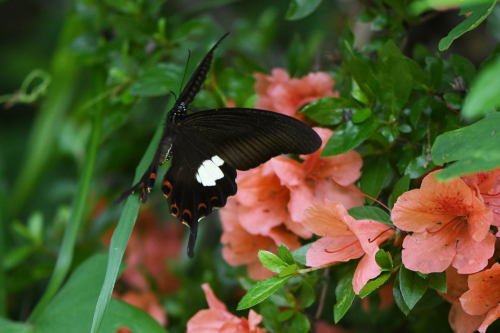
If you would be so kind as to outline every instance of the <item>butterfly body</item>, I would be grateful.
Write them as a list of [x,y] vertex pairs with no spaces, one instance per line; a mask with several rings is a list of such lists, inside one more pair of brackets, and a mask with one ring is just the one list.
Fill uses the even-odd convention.
[[214,208],[224,207],[228,197],[237,193],[236,170],[249,170],[280,154],[309,154],[317,150],[321,145],[321,139],[310,127],[298,120],[281,114],[264,110],[240,108],[221,108],[187,114],[187,109],[206,78],[215,49],[226,34],[215,45],[208,53],[197,68],[167,116],[162,137],[152,162],[139,183],[123,193],[115,203],[120,202],[141,186],[141,201],[145,204],[150,189],[154,187],[157,176],[158,166],[171,159],[171,164],[161,183],[162,191],[168,201],[170,212],[190,228],[191,232],[188,247],[188,257],[194,256],[194,246],[197,235],[198,221],[212,212]]

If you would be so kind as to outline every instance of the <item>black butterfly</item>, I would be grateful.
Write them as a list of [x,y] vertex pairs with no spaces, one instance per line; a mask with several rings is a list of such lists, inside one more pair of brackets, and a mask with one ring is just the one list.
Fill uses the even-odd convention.
[[227,198],[237,193],[236,170],[247,170],[255,167],[275,156],[282,154],[309,154],[315,152],[321,145],[321,139],[311,128],[297,119],[274,112],[256,109],[234,108],[215,109],[187,114],[187,109],[205,80],[211,64],[215,48],[228,34],[227,32],[210,50],[196,69],[171,110],[169,111],[160,142],[151,164],[139,183],[122,193],[115,205],[130,195],[141,185],[141,201],[145,204],[150,189],[153,188],[157,175],[158,166],[172,158],[171,165],[164,177],[162,184],[162,191],[168,200],[170,212],[191,229],[188,247],[188,257],[193,258],[199,220],[209,215],[214,208],[225,207]]

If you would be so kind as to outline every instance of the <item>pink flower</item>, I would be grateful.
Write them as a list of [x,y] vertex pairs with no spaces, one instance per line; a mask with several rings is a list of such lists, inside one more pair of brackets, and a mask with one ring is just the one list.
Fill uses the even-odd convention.
[[486,315],[484,320],[478,330],[483,333],[485,332],[488,326],[500,317],[500,308],[498,305],[500,302],[500,265],[496,262],[491,268],[481,272],[469,276],[468,281],[469,290],[460,297],[460,301],[465,312],[471,315]]
[[465,182],[473,189],[476,191],[476,195],[483,200],[484,204],[493,211],[493,221],[491,225],[500,226],[500,168],[498,168],[489,172],[480,172],[462,177]]
[[205,293],[208,304],[210,309],[206,310],[201,310],[190,319],[187,324],[187,333],[265,333],[265,330],[256,326],[262,321],[262,316],[250,310],[248,321],[246,318],[240,318],[228,312],[224,303],[217,299],[210,287],[206,282],[202,287]]
[[[309,238],[312,233],[301,225],[302,217],[304,210],[313,204],[323,203],[325,199],[342,202],[347,208],[362,205],[364,200],[362,196],[342,188],[333,183],[329,178],[333,178],[340,184],[356,189],[354,182],[359,178],[362,165],[362,160],[359,154],[353,151],[333,157],[320,158],[322,147],[317,152],[302,157],[305,161],[301,163],[292,159],[280,156],[275,158],[252,170],[238,173],[238,194],[228,201],[236,201],[238,209],[238,218],[241,225],[248,233],[253,234],[268,235],[271,229],[283,224],[292,232],[303,238]],[[332,133],[329,129],[314,128],[323,140],[323,148]]]
[[253,74],[257,80],[255,84],[255,90],[259,97],[256,107],[262,109],[279,112],[291,116],[295,116],[297,110],[304,105],[320,98],[328,96],[338,96],[338,93],[332,91],[335,83],[333,79],[325,73],[321,72],[315,73],[311,73],[301,79],[291,78],[285,70],[279,68],[272,70],[272,76],[268,76],[260,73]]
[[463,274],[474,273],[484,268],[494,252],[495,238],[489,230],[493,220],[493,214],[476,195],[460,177],[447,182],[437,182],[434,177],[437,171],[431,173],[424,178],[420,189],[408,191],[399,197],[392,212],[393,223],[399,228],[414,233],[404,239],[402,257],[404,265],[409,269],[423,273],[442,272],[451,265],[458,269],[458,273]]
[[224,246],[222,252],[223,258],[232,266],[247,265],[248,276],[253,279],[260,280],[270,277],[276,274],[266,269],[260,262],[257,255],[259,250],[266,250],[276,254],[278,246],[283,243],[292,251],[300,247],[300,243],[295,235],[287,231],[284,226],[275,227],[270,230],[266,236],[256,234],[256,235],[248,233],[239,223],[238,210],[238,203],[233,200],[229,201],[224,210],[220,210],[220,214],[223,230],[223,234],[221,238],[221,242]]
[[353,289],[357,295],[367,282],[380,274],[380,268],[374,259],[381,243],[393,236],[393,229],[379,222],[368,220],[356,220],[350,216],[344,206],[340,203],[326,200],[324,205],[314,205],[305,211],[303,225],[317,235],[324,236],[312,244],[306,255],[307,265],[314,267],[337,262],[346,262],[352,259],[363,257],[356,268],[353,281]]
[[158,298],[155,294],[150,291],[137,292],[135,291],[129,291],[121,295],[112,295],[115,297],[123,301],[143,310],[148,313],[162,326],[166,326],[167,322],[167,317],[165,309],[161,306]]

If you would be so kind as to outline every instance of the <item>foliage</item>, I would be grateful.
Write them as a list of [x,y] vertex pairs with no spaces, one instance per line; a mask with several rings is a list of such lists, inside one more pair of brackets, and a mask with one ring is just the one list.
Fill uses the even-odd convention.
[[[59,9],[37,3],[40,12],[15,14],[32,23],[23,30],[13,31],[9,20],[0,23],[13,37],[2,35],[0,101],[5,107],[0,116],[0,332],[115,332],[124,325],[134,332],[184,332],[189,319],[207,306],[200,285],[207,282],[242,323],[251,322],[250,307],[263,317],[260,326],[270,332],[307,332],[334,325],[355,331],[374,332],[448,330],[448,305],[440,295],[449,292],[450,271],[424,273],[407,269],[401,239],[418,234],[399,228],[390,211],[408,191],[418,189],[429,172],[443,168],[436,176],[440,182],[475,173],[494,170],[500,166],[499,71],[498,48],[480,47],[475,56],[460,51],[469,48],[478,30],[485,36],[477,44],[492,46],[499,18],[497,0],[412,0],[373,0],[358,2],[292,0],[283,2],[217,0],[193,2],[150,0],[74,0]],[[173,247],[168,255],[161,252],[130,253],[131,244],[145,249],[154,242],[133,237],[146,225],[176,225],[156,190],[143,208],[136,193],[122,207],[111,204],[128,184],[137,182],[150,162],[160,139],[166,113],[201,58],[228,29],[231,35],[218,47],[209,76],[193,103],[196,108],[252,107],[261,102],[262,93],[258,91],[263,76],[276,80],[274,67],[285,67],[294,82],[321,69],[335,84],[334,90],[295,106],[296,116],[314,126],[334,130],[317,159],[338,158],[354,150],[362,159],[361,177],[348,187],[358,187],[367,197],[364,205],[346,210],[352,219],[376,221],[395,234],[369,255],[310,268],[308,258],[320,236],[293,238],[293,245],[259,248],[247,263],[266,267],[267,280],[254,281],[242,267],[235,267],[228,261],[227,243],[220,245],[221,227],[215,213],[200,224],[199,250],[194,260],[187,259],[183,242],[164,238],[164,248]],[[154,304],[169,316],[166,328],[157,322],[151,305],[142,309],[117,299],[135,288],[154,292],[160,301]],[[365,257],[372,255],[380,270],[359,292],[352,286]],[[30,1],[0,1],[0,12],[13,13]],[[169,271],[178,283],[160,281],[154,263]],[[490,203],[479,188],[472,193],[497,215],[495,203]],[[438,34],[433,16],[451,24]],[[457,24],[455,8],[470,14]],[[143,215],[153,212],[159,219],[144,222]],[[425,29],[430,29],[433,38],[422,44]],[[305,162],[304,156],[293,156],[293,163]],[[498,224],[493,223],[489,234],[498,232]],[[98,254],[109,245],[109,255]]]

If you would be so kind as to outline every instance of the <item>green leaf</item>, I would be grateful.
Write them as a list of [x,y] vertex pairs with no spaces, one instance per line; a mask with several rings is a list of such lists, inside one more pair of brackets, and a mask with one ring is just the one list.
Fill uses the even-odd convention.
[[444,271],[440,273],[433,273],[429,274],[428,285],[430,288],[434,289],[443,293],[447,293],[447,287],[446,272]]
[[342,154],[355,148],[376,131],[380,124],[372,116],[369,119],[361,124],[355,124],[351,121],[339,127],[330,138],[322,152],[321,157],[328,157]]
[[391,273],[384,273],[375,279],[368,282],[362,289],[359,294],[360,299],[365,297],[377,289],[388,281],[391,275]]
[[[387,157],[382,155],[377,155],[373,158],[371,158],[364,162],[362,171],[361,186],[363,193],[376,199],[382,189],[387,179],[390,170],[390,166]],[[366,198],[367,203],[371,203],[374,201],[372,199]]]
[[443,96],[445,103],[455,109],[460,109],[462,104],[463,99],[462,98],[461,96],[454,92],[446,92]]
[[298,20],[306,17],[312,13],[321,4],[322,0],[291,0],[285,18],[288,20]]
[[500,56],[498,56],[496,60],[484,66],[477,75],[472,85],[472,89],[466,97],[464,107],[462,112],[465,117],[475,119],[485,115],[486,113],[491,112],[500,107],[500,95],[495,87],[500,86]]
[[475,11],[470,14],[465,20],[453,29],[450,32],[447,37],[441,39],[438,46],[440,51],[444,51],[447,50],[453,41],[461,36],[465,33],[477,27],[482,21],[486,19],[493,9],[497,1],[498,0],[492,0],[478,6]]
[[281,272],[279,272],[279,277],[284,277],[292,274],[297,271],[297,266],[296,264],[292,264],[281,270]]
[[259,250],[258,255],[258,257],[261,262],[265,267],[274,272],[279,273],[289,265],[286,263],[281,259],[277,256],[270,252],[262,250]]
[[160,63],[143,73],[132,85],[129,91],[129,94],[135,96],[158,96],[167,94],[171,90],[175,90],[177,89],[183,73],[181,68],[175,64],[171,64]]
[[257,282],[248,292],[242,299],[237,306],[237,310],[243,310],[251,307],[261,302],[271,295],[289,279],[293,275],[289,275],[285,277],[274,276],[270,278]]
[[405,175],[409,175],[411,179],[415,179],[430,171],[435,167],[435,163],[431,156],[428,156],[427,149],[427,144],[424,144],[422,148],[422,154],[411,161],[408,165],[405,171]]
[[358,104],[353,101],[342,98],[330,97],[323,97],[323,98],[316,100],[302,108],[301,111],[307,115],[307,117],[321,124],[328,125],[336,125],[342,123],[344,120],[344,115],[345,111],[353,108],[357,108]]
[[410,177],[409,173],[401,178],[400,178],[394,187],[393,191],[389,199],[389,208],[393,208],[397,200],[403,193],[407,192],[409,188]]
[[295,263],[293,258],[292,254],[286,245],[282,244],[279,245],[277,252],[278,257],[288,264],[291,265]]
[[252,96],[255,93],[254,86],[256,79],[252,76],[242,72],[236,70],[232,68],[227,68],[217,75],[217,82],[222,90],[223,90],[225,95],[232,98],[237,106],[243,106],[246,100]]
[[400,271],[400,287],[404,301],[410,310],[413,308],[418,301],[424,294],[427,289],[427,281],[421,277],[415,272],[407,269],[401,264]]
[[465,174],[480,171],[488,171],[494,169],[500,165],[500,132],[500,113],[494,113],[470,126],[453,131],[445,133],[437,137],[432,148],[432,159],[438,165],[455,161],[458,161],[450,165],[443,171],[436,175],[436,179],[443,181]]
[[362,108],[364,109],[357,110],[354,114],[352,119],[353,123],[361,123],[368,119],[372,114],[372,110],[368,108]]
[[393,293],[395,300],[396,303],[400,309],[405,315],[409,314],[410,310],[406,304],[403,297],[400,286],[400,279],[401,271],[399,271],[394,281],[393,288]]
[[424,95],[416,100],[410,107],[410,120],[411,124],[415,127],[419,121],[421,115],[424,110],[430,107],[431,97],[427,95]]
[[366,104],[370,104],[370,102],[374,100],[374,90],[378,84],[378,82],[374,74],[372,67],[372,63],[369,59],[365,58],[357,57],[350,44],[346,41],[344,41],[344,45],[349,52],[351,58],[348,64],[349,71],[352,73],[353,78],[355,82],[359,88],[364,93],[362,98],[356,98]]
[[310,332],[311,325],[308,319],[303,313],[297,312],[293,318],[292,321],[292,327],[299,333],[305,333]]
[[0,318],[0,331],[3,333],[33,333],[34,329],[32,325],[25,323],[11,321],[4,318]]
[[380,222],[389,226],[393,226],[390,215],[386,213],[383,209],[377,207],[369,206],[358,206],[348,210],[349,215],[350,215],[357,220],[367,219],[374,220]]
[[375,67],[375,71],[379,83],[376,87],[376,95],[381,104],[388,107],[393,117],[399,114],[402,108],[406,103],[410,94],[412,85],[412,77],[405,58],[399,49],[392,40],[389,40],[380,51],[378,60]]
[[382,249],[380,249],[376,254],[375,258],[376,262],[381,268],[382,271],[392,271],[393,269],[393,264],[391,256],[389,252],[386,252]]
[[451,54],[449,61],[453,68],[457,76],[461,77],[469,88],[470,87],[475,76],[476,72],[475,66],[466,58],[456,54]]
[[300,295],[300,306],[303,310],[304,309],[312,305],[315,301],[316,297],[315,298],[315,293],[313,287],[307,283],[303,282]]
[[295,314],[295,310],[293,309],[287,309],[281,312],[280,313],[278,317],[278,321],[283,322],[289,319]]
[[302,263],[300,264],[306,265],[306,256],[307,252],[312,245],[312,243],[309,243],[292,252],[293,259],[297,262]]
[[334,306],[334,319],[335,323],[338,323],[349,309],[354,299],[355,295],[352,284],[353,279],[355,270],[357,265],[352,263],[350,267],[344,274],[340,279],[336,287],[335,292],[337,302]]
[[[103,283],[106,270],[107,256],[102,254],[91,257],[76,269],[64,286],[35,322],[35,328],[34,333],[40,333],[44,332],[59,333],[67,332],[82,333],[90,331],[95,305],[99,296],[100,287]],[[144,311],[118,300],[112,299],[104,317],[101,328],[101,332],[114,332],[120,327],[125,326],[131,329],[134,333],[149,332],[166,333],[165,329],[154,319]]]

